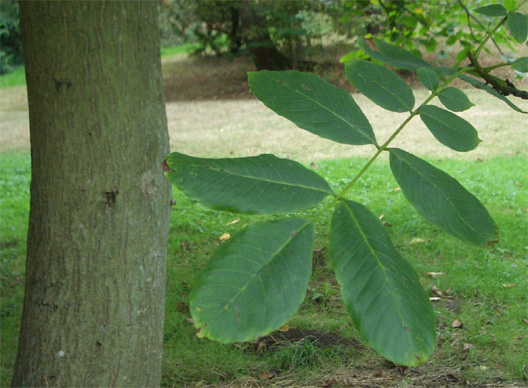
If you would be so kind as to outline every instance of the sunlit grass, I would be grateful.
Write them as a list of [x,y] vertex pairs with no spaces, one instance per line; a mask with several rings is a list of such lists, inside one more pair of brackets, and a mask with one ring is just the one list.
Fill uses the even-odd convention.
[[24,66],[19,66],[13,71],[9,73],[0,76],[0,89],[9,87],[25,85],[26,82]]

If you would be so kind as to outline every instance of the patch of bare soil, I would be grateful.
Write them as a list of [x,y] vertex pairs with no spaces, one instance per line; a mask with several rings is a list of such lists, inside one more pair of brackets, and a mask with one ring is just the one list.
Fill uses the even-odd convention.
[[254,98],[249,90],[247,79],[247,72],[256,70],[249,57],[233,57],[229,58],[215,57],[188,57],[184,55],[178,55],[163,59],[164,89],[166,102],[187,101],[232,100]]
[[286,331],[278,331],[260,339],[253,344],[256,350],[266,349],[271,350],[282,346],[286,346],[303,341],[308,341],[314,345],[314,347],[325,348],[331,346],[352,346],[357,349],[364,348],[357,340],[343,338],[336,334],[331,333],[327,333],[309,329],[303,330],[295,328],[290,328]]

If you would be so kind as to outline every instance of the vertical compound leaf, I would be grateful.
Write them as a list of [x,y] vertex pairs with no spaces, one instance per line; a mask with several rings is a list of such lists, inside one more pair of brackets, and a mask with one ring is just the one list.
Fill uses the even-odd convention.
[[453,87],[447,87],[441,91],[438,95],[439,99],[444,106],[450,110],[456,112],[461,112],[466,110],[470,108],[474,105],[469,99],[465,93],[461,90]]
[[294,71],[262,71],[258,72],[250,72],[248,76],[250,89],[255,96],[276,113],[290,120],[301,128],[321,137],[341,143],[354,145],[377,144],[373,130],[368,120],[359,107],[348,92],[338,88],[320,78],[314,74]]
[[435,345],[435,332],[433,312],[426,294],[421,286],[417,275],[412,267],[394,248],[387,232],[376,217],[364,205],[343,199],[336,208],[332,218],[330,240],[330,252],[337,279],[341,286],[344,302],[362,337],[387,359],[401,365],[414,366],[424,362],[431,354]]
[[439,81],[440,81],[438,74],[434,71],[426,68],[422,68],[418,69],[417,74],[418,78],[424,87],[431,91],[433,91],[437,89],[439,85]]
[[474,12],[490,17],[495,17],[506,16],[507,14],[507,9],[503,6],[500,4],[492,4],[494,5],[489,5],[477,8],[473,10]]
[[254,157],[214,159],[193,157],[175,152],[169,155],[166,160],[168,169],[167,176],[172,183],[190,197],[213,209],[247,214],[292,212],[314,206],[327,196],[333,193],[327,182],[319,175],[294,161],[278,158],[269,154],[265,154]]
[[364,95],[378,105],[387,110],[395,112],[402,112],[411,111],[414,106],[415,102],[414,96],[410,87],[398,76],[392,71],[380,65],[362,60],[354,60],[347,63],[345,69],[348,80]]
[[405,197],[422,216],[448,233],[464,241],[479,245],[490,244],[498,241],[498,228],[486,209],[474,195],[469,192],[452,177],[424,161],[400,149],[390,149],[390,167],[395,178],[399,184]]
[[420,109],[420,117],[427,127],[439,142],[452,149],[460,152],[464,152],[472,150],[477,147],[481,140],[478,138],[478,134],[475,128],[468,122],[464,119],[444,109],[431,105],[426,105]]
[[289,321],[298,308],[304,297],[311,270],[313,243],[313,223],[300,219],[284,219],[253,224],[227,242],[222,244],[214,253],[210,261],[198,278],[190,296],[190,309],[195,326],[199,329],[198,335],[224,343],[241,342],[252,340],[276,330]]
[[511,35],[517,42],[522,43],[526,41],[528,33],[528,22],[526,17],[522,13],[516,12],[508,12],[507,20],[507,24]]

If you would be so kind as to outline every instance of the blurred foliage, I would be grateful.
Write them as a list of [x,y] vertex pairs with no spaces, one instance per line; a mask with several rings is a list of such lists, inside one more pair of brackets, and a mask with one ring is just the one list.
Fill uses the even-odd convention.
[[20,39],[20,34],[18,10],[18,2],[15,0],[0,0],[0,74],[10,73],[17,66],[23,64],[22,51],[22,47]]
[[[349,26],[357,26],[347,30],[356,37],[362,37],[366,40],[376,38],[405,48],[419,56],[424,52],[438,52],[438,57],[443,58],[448,55],[444,49],[437,49],[453,46],[457,44],[461,45],[456,56],[457,61],[465,60],[467,50],[474,49],[490,29],[494,18],[485,18],[472,12],[476,8],[492,4],[505,4],[514,10],[517,1],[507,0],[438,0],[434,1],[418,0],[411,1],[397,0],[346,0],[340,22]],[[505,47],[512,51],[516,52],[514,39],[509,35],[506,29],[502,28],[493,35],[493,43],[500,54],[506,55],[500,46]],[[352,56],[361,57],[365,54],[362,49],[347,58]],[[486,52],[490,53],[489,48],[485,47]]]
[[231,1],[215,0],[207,1],[163,0],[160,8],[165,20],[171,25],[166,30],[171,30],[174,35],[182,37],[187,42],[198,43],[197,53],[212,52],[217,55],[237,53],[244,49],[253,48],[257,45],[265,45],[275,48],[287,58],[290,67],[297,68],[310,59],[315,46],[321,44],[322,37],[334,31],[339,23],[345,0],[326,1],[300,0],[296,1],[272,0],[239,0]]

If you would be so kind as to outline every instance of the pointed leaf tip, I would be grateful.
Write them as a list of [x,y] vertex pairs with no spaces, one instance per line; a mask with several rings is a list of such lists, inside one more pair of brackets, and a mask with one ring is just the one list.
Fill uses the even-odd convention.
[[489,213],[479,200],[451,176],[419,158],[400,149],[390,148],[390,167],[394,177],[399,184],[405,197],[416,210],[420,214],[427,220],[460,240],[477,245],[485,245],[498,240],[498,228]]
[[353,86],[357,88],[364,95],[378,105],[387,110],[395,112],[407,112],[413,109],[415,102],[414,96],[411,88],[397,75],[392,71],[383,66],[370,62],[362,60],[354,60],[347,63],[345,67],[346,76]]
[[299,127],[318,136],[341,143],[354,145],[377,144],[373,130],[368,120],[352,97],[349,92],[338,88],[312,73],[293,71],[261,71],[257,73],[252,73],[249,78],[249,85],[253,94],[269,108],[278,114],[290,120]]
[[431,105],[426,105],[420,109],[420,118],[439,142],[452,149],[459,152],[466,152],[475,149],[480,142],[477,131],[469,122],[453,113],[438,107]]

